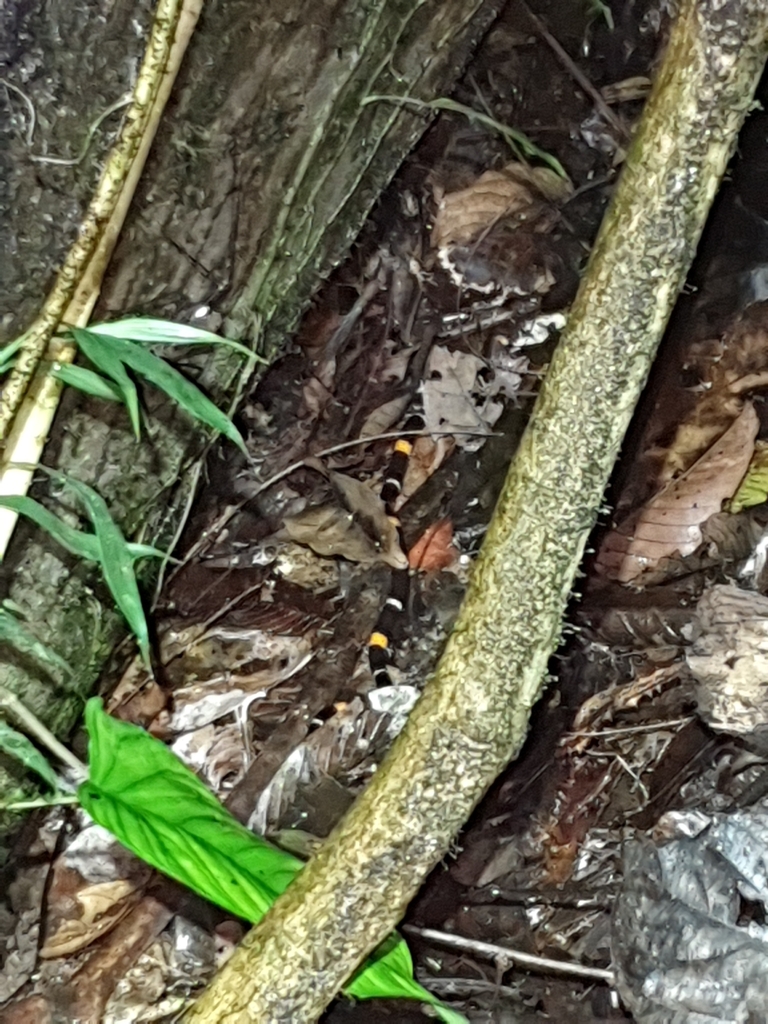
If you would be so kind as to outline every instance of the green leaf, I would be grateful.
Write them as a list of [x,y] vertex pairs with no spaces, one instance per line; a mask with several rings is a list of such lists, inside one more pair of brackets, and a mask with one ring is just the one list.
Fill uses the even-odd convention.
[[113,381],[127,408],[135,436],[140,438],[140,421],[138,395],[135,384],[128,375],[113,340],[105,340],[105,336],[85,329],[72,327],[70,331],[80,350],[95,367]]
[[[195,775],[161,743],[142,730],[103,713],[101,698],[92,698],[86,705],[86,725],[89,735],[90,778],[77,790],[81,804],[94,820],[114,834],[120,842],[146,862],[234,914],[256,923],[303,867],[301,861],[250,832],[237,822]],[[430,1002],[447,1024],[458,1024],[466,1019],[444,1007],[414,980],[411,959],[406,943],[394,934],[368,960],[344,989],[358,998],[403,996]]]
[[7,508],[30,519],[49,534],[54,540],[72,554],[84,559],[101,563],[101,550],[96,536],[77,529],[66,523],[38,502],[27,496],[5,495],[0,497],[0,507]]
[[103,713],[101,700],[95,697],[86,704],[86,725],[89,735],[89,778],[78,791],[82,807],[139,857],[235,915],[257,922],[301,869],[302,862],[254,835],[237,822],[193,773],[161,743],[137,727],[117,720]]
[[112,344],[118,357],[134,371],[164,392],[185,410],[188,414],[226,436],[246,452],[246,446],[239,432],[227,415],[224,413],[191,382],[169,364],[134,342],[113,338]]
[[54,791],[58,789],[58,784],[55,772],[45,758],[26,736],[14,729],[4,720],[0,719],[0,750],[19,761],[27,768],[37,773]]
[[82,503],[93,525],[100,552],[100,560],[105,581],[118,607],[123,614],[137,640],[142,657],[146,664],[150,663],[148,627],[135,575],[134,560],[124,535],[113,519],[103,498],[91,487],[69,476],[41,467],[75,493]]
[[344,992],[359,999],[378,998],[402,998],[418,1000],[432,1005],[440,1018],[448,1024],[466,1024],[466,1017],[445,1006],[434,996],[414,979],[412,958],[407,944],[397,933],[393,933],[375,950],[344,988]]
[[15,361],[17,355],[24,342],[23,336],[7,344],[0,350],[0,375],[4,374],[11,368]]
[[757,441],[752,458],[746,473],[736,493],[727,507],[731,513],[737,513],[746,508],[761,504],[768,500],[768,445],[763,441]]
[[192,345],[197,344],[223,346],[238,352],[247,358],[265,362],[265,360],[240,343],[199,328],[150,317],[131,317],[105,324],[89,325],[88,331],[106,336],[150,344]]
[[[66,523],[37,501],[26,496],[9,495],[0,497],[0,507],[6,507],[32,520],[73,555],[102,564],[102,553],[98,538],[93,534],[82,531]],[[145,557],[157,557],[163,559],[168,557],[167,553],[153,546],[132,542],[127,545],[129,553],[134,560]]]
[[52,649],[38,640],[23,624],[17,617],[4,608],[0,608],[0,642],[4,642],[18,651],[32,658],[56,678],[62,675],[70,677],[73,673],[71,666]]
[[66,385],[97,398],[112,401],[124,402],[124,397],[115,384],[95,372],[84,367],[67,363],[53,363],[51,371],[52,376]]
[[528,157],[538,159],[547,164],[565,181],[570,181],[566,171],[556,157],[539,147],[523,133],[499,122],[490,116],[451,99],[442,97],[431,101],[423,101],[411,96],[404,96],[378,94],[370,95],[362,100],[361,107],[376,102],[386,102],[401,106],[411,106],[420,110],[446,110],[464,115],[472,122],[479,123],[499,133],[518,157],[524,159]]

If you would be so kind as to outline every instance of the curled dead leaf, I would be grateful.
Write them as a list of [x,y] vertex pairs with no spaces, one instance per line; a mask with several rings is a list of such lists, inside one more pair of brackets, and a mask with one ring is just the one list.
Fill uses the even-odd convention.
[[[384,526],[379,518],[376,523],[379,528],[379,541],[364,529],[357,517],[351,512],[333,505],[324,505],[306,509],[305,511],[286,518],[278,535],[307,546],[323,557],[342,557],[361,564],[371,564],[381,561],[395,568],[406,568],[407,562],[398,542],[396,526],[390,521]],[[386,517],[381,505],[381,516]]]
[[602,545],[596,563],[598,571],[609,577],[625,583],[634,580],[645,570],[654,568],[662,558],[677,554],[684,556],[693,553],[702,541],[701,525],[712,515],[719,513],[723,502],[731,498],[742,480],[750,462],[759,425],[758,417],[751,403],[746,403],[742,411],[725,432],[685,473],[668,484],[639,511],[609,533]]
[[481,232],[503,218],[515,216],[521,220],[530,221],[540,216],[550,205],[566,198],[572,190],[571,185],[553,171],[545,167],[532,168],[520,163],[511,163],[502,169],[487,171],[467,188],[440,197],[432,235],[432,244],[436,249],[448,245],[461,245],[469,242]]

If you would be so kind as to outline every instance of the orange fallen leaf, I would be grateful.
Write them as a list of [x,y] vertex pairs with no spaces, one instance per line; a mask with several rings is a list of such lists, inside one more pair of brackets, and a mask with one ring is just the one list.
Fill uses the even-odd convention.
[[446,518],[438,521],[427,528],[418,541],[413,545],[408,554],[409,566],[413,569],[417,569],[428,572],[434,572],[454,566],[459,556],[459,552],[453,544],[453,529],[451,520]]

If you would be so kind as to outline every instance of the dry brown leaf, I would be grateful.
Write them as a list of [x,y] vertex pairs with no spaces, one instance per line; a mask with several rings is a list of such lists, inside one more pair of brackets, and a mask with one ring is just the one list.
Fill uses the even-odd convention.
[[503,411],[503,404],[496,400],[497,389],[479,382],[478,374],[488,366],[485,361],[472,354],[458,350],[453,351],[443,346],[434,346],[429,357],[422,389],[426,430],[435,433],[456,433],[456,444],[471,451],[481,447],[484,439]]
[[116,840],[103,829],[92,826],[84,828],[55,860],[47,896],[44,942],[39,955],[48,958],[70,955],[90,944],[112,929],[130,910],[139,898],[142,889],[150,874],[150,869],[119,845]]
[[485,172],[469,187],[440,197],[432,233],[432,245],[436,248],[467,243],[493,224],[505,217],[515,216],[522,220],[531,220],[540,215],[549,204],[564,199],[571,191],[571,185],[548,168],[532,168],[519,163],[510,163],[504,169]]
[[[173,712],[166,722],[166,728],[175,733],[197,730],[208,724],[264,698],[270,690],[287,681],[309,662],[313,655],[311,637],[285,637],[273,636],[274,641],[281,642],[282,653],[280,657],[271,659],[264,670],[248,671],[237,672],[237,665],[226,659],[226,644],[221,647],[225,655],[214,662],[197,663],[197,673],[190,672],[190,679],[200,675],[203,670],[213,674],[173,692]],[[255,658],[256,662],[268,660]]]
[[408,463],[402,485],[401,492],[394,504],[395,511],[402,507],[437,470],[444,461],[454,450],[456,446],[455,438],[448,436],[441,436],[434,440],[430,437],[420,436],[415,440]]
[[227,725],[217,725],[209,724],[192,732],[185,733],[177,738],[171,746],[174,753],[197,774],[201,775],[217,795],[221,795],[225,781],[229,791],[242,777],[248,765],[248,759],[245,747],[244,731],[239,723],[232,723]]
[[[381,561],[395,568],[407,568],[407,562],[398,544],[379,547],[373,537],[366,531],[349,511],[332,505],[325,505],[311,508],[285,519],[280,533],[296,543],[304,544],[323,557],[343,557],[351,561],[363,564],[371,564]],[[393,524],[389,524],[394,533],[396,541],[396,531]]]
[[403,416],[411,401],[411,395],[405,394],[396,397],[375,408],[366,418],[360,430],[360,438],[372,437],[392,430]]
[[688,666],[697,680],[697,696],[700,714],[710,726],[716,730],[745,735],[760,733],[768,735],[768,598],[732,585],[714,585],[704,593],[697,606],[702,632],[687,655]]
[[373,491],[370,484],[338,472],[331,472],[329,475],[332,482],[342,496],[348,508],[362,523],[366,530],[375,540],[378,559],[394,568],[406,568],[407,560],[401,548],[396,524],[387,514],[383,503],[378,494]]
[[116,880],[82,887],[74,895],[74,900],[68,908],[72,917],[57,916],[55,930],[49,935],[40,951],[40,957],[51,958],[71,955],[89,945],[115,926],[133,906],[136,888],[127,880]]
[[[654,489],[659,489],[691,467],[727,429],[743,408],[743,396],[750,390],[765,388],[768,382],[768,303],[754,303],[722,337],[704,339],[686,346],[683,356],[686,377],[699,382],[697,387],[683,389],[676,374],[665,378],[659,393],[658,404],[644,432],[643,448],[646,452],[636,471],[653,480]],[[637,482],[632,489],[639,490]]]
[[295,542],[309,547],[318,554],[327,558],[340,556],[354,562],[369,563],[376,561],[377,555],[374,541],[364,531],[349,512],[334,505],[321,505],[306,509],[302,512],[285,518],[280,533]]
[[746,403],[741,413],[715,444],[708,449],[688,471],[667,485],[640,510],[607,536],[598,555],[597,569],[605,575],[625,583],[634,580],[645,570],[655,567],[662,558],[676,554],[684,556],[693,553],[702,541],[701,526],[710,516],[720,512],[723,501],[730,499],[738,487],[750,462],[759,425],[758,418],[751,403]]

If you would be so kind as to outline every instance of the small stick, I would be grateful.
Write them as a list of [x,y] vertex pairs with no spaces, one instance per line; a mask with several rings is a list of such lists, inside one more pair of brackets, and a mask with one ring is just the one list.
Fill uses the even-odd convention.
[[85,765],[62,744],[58,740],[21,701],[18,697],[5,687],[0,686],[0,706],[5,707],[28,733],[35,738],[63,763],[67,765],[80,780],[88,777],[88,771]]
[[470,952],[492,959],[500,964],[508,963],[546,971],[552,971],[604,982],[610,985],[615,984],[615,973],[611,970],[590,967],[572,962],[562,961],[538,956],[501,946],[431,929],[421,928],[411,925],[404,925],[401,931],[418,936],[427,941]]
[[614,113],[605,101],[601,94],[592,84],[553,35],[549,31],[541,20],[533,13],[525,2],[521,0],[521,6],[533,24],[536,30],[550,47],[565,69],[591,99],[602,116],[624,140],[628,140],[630,134],[626,126]]

